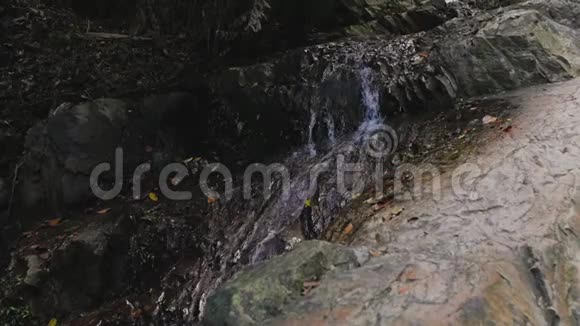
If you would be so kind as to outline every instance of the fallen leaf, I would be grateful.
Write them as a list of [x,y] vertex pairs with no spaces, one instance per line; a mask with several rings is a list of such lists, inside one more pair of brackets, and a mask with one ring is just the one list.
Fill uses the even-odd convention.
[[382,253],[379,251],[371,249],[370,251],[369,249],[369,254],[373,257],[378,257],[382,256]]
[[354,230],[354,225],[351,223],[349,223],[345,228],[343,231],[343,235],[348,235],[352,234],[352,233]]
[[427,51],[420,51],[422,52],[418,52],[418,55],[424,58],[427,58],[429,56],[429,52]]
[[48,326],[57,326],[58,322],[57,319],[54,318],[50,320],[48,324]]
[[62,220],[61,218],[56,218],[58,219],[54,219],[46,221],[47,225],[51,227],[55,227],[61,224]]
[[320,286],[320,282],[318,281],[310,281],[308,282],[304,282],[303,285],[303,295],[306,296],[313,290]]
[[107,208],[97,211],[97,214],[102,215],[109,213],[111,210],[111,208]]
[[508,133],[512,131],[513,127],[512,125],[509,125],[502,129],[504,132]]
[[150,192],[148,196],[150,200],[154,202],[158,202],[159,200],[159,199],[158,195],[153,192]]
[[153,151],[153,147],[152,147],[148,145],[146,146],[145,147],[145,152],[147,153],[151,153]]
[[217,198],[212,197],[208,197],[207,201],[209,205],[210,204],[215,204],[213,203],[217,202]]
[[494,123],[498,121],[498,118],[493,116],[486,115],[482,120],[483,124],[489,124]]

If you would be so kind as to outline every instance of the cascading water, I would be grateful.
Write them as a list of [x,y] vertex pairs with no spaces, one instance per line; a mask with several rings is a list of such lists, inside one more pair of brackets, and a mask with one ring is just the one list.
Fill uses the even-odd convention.
[[314,129],[316,125],[317,120],[317,116],[316,112],[311,112],[308,133],[308,142],[307,146],[311,157],[313,157],[317,155],[316,146],[314,140]]
[[380,112],[380,100],[379,91],[375,84],[373,86],[373,77],[371,69],[367,67],[364,67],[359,74],[361,81],[361,90],[362,102],[365,112],[364,110],[363,120],[358,129],[359,136],[363,136],[383,123]]
[[[367,171],[373,171],[376,158],[369,157],[365,151],[368,139],[382,122],[380,111],[378,88],[373,83],[372,71],[368,68],[363,68],[359,71],[361,103],[364,110],[362,120],[355,134],[340,137],[335,134],[335,122],[330,114],[311,111],[308,129],[308,142],[303,149],[296,152],[284,162],[291,175],[288,198],[281,196],[280,189],[284,185],[281,178],[274,179],[271,188],[279,191],[267,199],[256,197],[250,201],[242,199],[240,194],[223,208],[219,218],[228,219],[237,216],[242,216],[238,223],[230,223],[226,220],[223,232],[225,240],[205,263],[207,266],[197,282],[191,286],[189,311],[203,312],[203,305],[208,292],[212,291],[244,264],[251,264],[271,257],[284,251],[284,245],[280,246],[281,234],[290,226],[297,222],[307,199],[312,200],[316,208],[312,217],[318,234],[331,224],[339,209],[343,207],[353,198],[354,192],[363,190],[359,186],[368,184],[374,174]],[[339,159],[339,155],[362,165],[362,174],[346,177],[347,184],[354,185],[355,189],[344,192],[337,188]],[[325,122],[329,143],[333,145],[324,153],[317,151],[314,134],[316,123]],[[318,170],[325,171],[316,178],[312,178],[312,172]],[[219,261],[219,266],[212,266],[212,261]]]

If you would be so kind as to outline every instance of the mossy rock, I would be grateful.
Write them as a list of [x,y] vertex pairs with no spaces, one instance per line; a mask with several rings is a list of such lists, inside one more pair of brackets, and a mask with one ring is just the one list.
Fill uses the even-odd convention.
[[320,241],[309,241],[302,243],[293,251],[285,255],[277,257],[268,262],[250,267],[242,271],[210,297],[207,304],[204,321],[205,325],[255,325],[280,314],[284,306],[300,298],[305,282],[319,280],[329,271],[348,269],[359,265],[356,253],[353,249]]

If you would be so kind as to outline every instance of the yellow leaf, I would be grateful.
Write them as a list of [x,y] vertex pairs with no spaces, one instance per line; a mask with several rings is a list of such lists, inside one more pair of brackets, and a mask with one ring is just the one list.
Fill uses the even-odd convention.
[[97,214],[102,215],[106,214],[111,211],[111,208],[107,208],[97,211]]
[[48,220],[47,222],[48,226],[54,227],[60,225],[62,221],[61,217],[56,219]]
[[148,196],[150,200],[154,202],[158,202],[159,200],[159,199],[158,195],[153,192],[150,192]]
[[54,318],[50,320],[48,324],[48,326],[57,326],[57,319]]
[[404,210],[404,208],[398,207],[394,207],[391,212],[391,216],[396,217],[400,215],[401,215]]
[[311,203],[312,205],[311,200],[312,199],[307,199],[305,202],[305,207],[311,207]]

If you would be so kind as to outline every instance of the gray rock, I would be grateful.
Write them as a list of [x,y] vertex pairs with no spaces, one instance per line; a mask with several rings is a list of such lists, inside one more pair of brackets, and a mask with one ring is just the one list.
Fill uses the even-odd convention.
[[302,242],[292,251],[286,255],[274,258],[266,264],[260,264],[247,268],[227,283],[209,298],[205,312],[204,323],[208,325],[260,325],[263,321],[281,314],[280,308],[285,304],[299,299],[304,288],[304,282],[316,281],[321,279],[326,274],[332,271],[345,270],[358,266],[357,256],[350,248],[319,241]]
[[124,276],[129,245],[128,235],[122,225],[116,220],[107,218],[90,224],[79,231],[77,235],[68,238],[58,249],[54,251],[48,265],[48,272],[44,277],[39,287],[41,292],[30,298],[31,306],[35,307],[35,314],[39,316],[46,316],[57,313],[68,313],[89,308],[102,302],[103,296],[119,289]]

